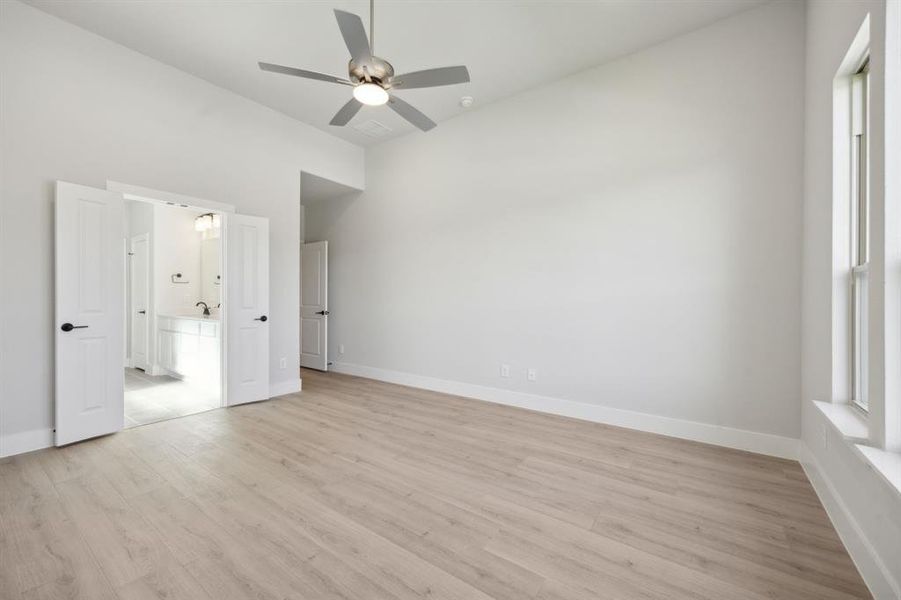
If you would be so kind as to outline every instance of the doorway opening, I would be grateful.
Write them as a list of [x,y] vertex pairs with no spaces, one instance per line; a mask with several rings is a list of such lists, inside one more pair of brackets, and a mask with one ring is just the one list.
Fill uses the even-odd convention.
[[330,347],[329,332],[329,287],[328,280],[330,224],[337,219],[362,190],[345,185],[307,172],[301,172],[301,213],[300,308],[300,367],[323,371],[328,371],[334,360],[342,361],[344,357],[344,343],[334,344],[335,348]]
[[124,426],[128,428],[214,409],[223,405],[221,368],[223,346],[222,311],[222,215],[217,212],[175,204],[126,199],[124,225],[126,255],[124,345]]
[[[55,220],[55,415],[54,442],[57,447],[115,432],[125,428],[124,367],[131,367],[131,341],[126,334],[135,315],[140,315],[138,335],[148,341],[135,352],[135,360],[151,368],[151,375],[168,375],[180,381],[190,379],[184,371],[203,363],[198,354],[202,340],[218,340],[218,372],[219,406],[232,406],[271,398],[269,354],[269,218],[240,214],[226,204],[110,181],[105,190],[58,180],[56,187]],[[214,227],[217,215],[221,226],[219,254],[219,303],[205,302],[210,314],[205,316],[201,300],[193,301],[194,312],[157,311],[158,280],[183,289],[187,271],[182,265],[171,269],[157,268],[153,259],[160,248],[172,252],[172,247],[157,240],[159,227],[151,231],[126,230],[125,202],[134,200],[157,206],[196,210],[190,220],[196,234]],[[146,253],[147,291],[138,286],[136,297],[143,297],[147,308],[131,307],[126,297],[131,293],[128,261],[132,241],[141,249],[140,233],[146,233]],[[182,307],[191,309],[192,301],[179,291]]]

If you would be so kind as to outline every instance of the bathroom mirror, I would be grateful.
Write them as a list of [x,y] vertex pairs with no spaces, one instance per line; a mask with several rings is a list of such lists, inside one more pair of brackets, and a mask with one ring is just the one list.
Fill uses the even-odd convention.
[[202,300],[212,308],[220,304],[221,298],[220,243],[219,237],[202,240],[201,263],[201,290]]

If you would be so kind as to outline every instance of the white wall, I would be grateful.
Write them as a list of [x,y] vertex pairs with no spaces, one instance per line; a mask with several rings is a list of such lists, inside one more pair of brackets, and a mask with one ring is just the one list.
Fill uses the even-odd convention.
[[241,212],[271,217],[271,381],[283,389],[298,380],[295,369],[279,369],[279,359],[287,356],[289,365],[298,364],[299,232],[299,182],[301,169],[359,188],[363,185],[363,153],[361,149],[15,1],[0,2],[0,148],[2,152],[0,228],[0,426],[7,447],[27,448],[45,439],[52,424],[53,370],[53,181],[59,179],[103,188],[109,179],[232,204]]
[[[774,3],[627,57],[445,122],[427,135],[416,134],[367,150],[367,191],[361,195],[325,200],[306,207],[306,241],[330,241],[330,358],[342,366],[377,368],[796,438],[800,427],[800,286],[803,107],[804,8],[801,3]],[[510,380],[498,376],[501,362],[513,366]],[[537,369],[537,382],[526,382],[527,368]]]
[[[876,269],[871,272],[871,298],[882,298],[882,235],[883,109],[885,6],[884,1],[810,1],[807,6],[806,50],[805,157],[802,382],[803,427],[801,436],[810,453],[804,464],[863,576],[877,598],[901,598],[901,498],[866,464],[811,403],[815,401],[846,401],[840,366],[835,364],[834,357],[844,355],[843,323],[836,322],[833,313],[847,308],[833,292],[838,274],[832,270],[834,245],[844,243],[843,232],[833,233],[833,79],[866,15],[870,15],[871,54],[870,157],[872,162],[871,183],[871,251]],[[872,333],[885,329],[882,317],[871,303]],[[874,362],[882,356],[878,338],[870,354]],[[881,368],[876,364],[869,381],[880,381]],[[871,385],[869,389],[880,391],[883,385]]]

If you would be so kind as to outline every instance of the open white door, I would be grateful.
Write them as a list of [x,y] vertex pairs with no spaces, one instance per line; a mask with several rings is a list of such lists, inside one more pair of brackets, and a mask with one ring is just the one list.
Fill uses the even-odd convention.
[[150,337],[149,321],[150,299],[150,243],[149,234],[145,233],[132,237],[130,254],[131,268],[131,303],[132,345],[131,350],[132,366],[149,372],[151,368],[151,364],[149,347]]
[[227,404],[234,405],[261,400],[269,398],[269,219],[230,213],[226,219],[227,234],[226,241],[226,299],[227,357]]
[[327,297],[327,241],[303,244],[301,258],[301,366],[327,372],[327,322],[328,318]]
[[55,241],[56,315],[55,336],[55,420],[56,424],[55,443],[59,446],[120,430],[124,423],[124,373],[122,363],[124,299],[124,200],[120,193],[57,181]]

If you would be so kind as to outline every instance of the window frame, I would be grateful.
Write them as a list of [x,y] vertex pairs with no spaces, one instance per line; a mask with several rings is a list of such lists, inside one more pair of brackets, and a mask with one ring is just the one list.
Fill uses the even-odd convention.
[[851,404],[865,413],[869,413],[868,382],[868,330],[869,254],[870,225],[869,212],[869,110],[869,53],[851,77],[850,120],[849,126],[851,157],[850,164],[850,240],[851,244],[850,287],[850,394]]

